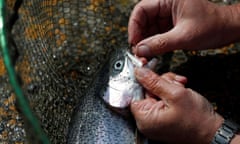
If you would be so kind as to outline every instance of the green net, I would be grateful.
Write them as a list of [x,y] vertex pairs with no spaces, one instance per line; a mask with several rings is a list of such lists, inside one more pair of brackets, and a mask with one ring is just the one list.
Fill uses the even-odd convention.
[[7,16],[5,8],[5,2],[3,1],[1,1],[0,6],[1,11],[0,15],[1,17],[0,22],[1,20],[1,25],[0,30],[1,28],[0,34],[1,32],[1,39],[0,37],[1,43],[1,48],[4,62],[9,76],[10,82],[16,94],[21,110],[26,117],[28,121],[27,121],[32,127],[37,136],[42,143],[49,143],[49,142],[46,136],[40,126],[37,119],[34,116],[27,102],[26,97],[24,97],[23,93],[20,86],[16,76],[14,68],[12,64],[13,64],[9,50],[9,43],[7,31]]
[[[6,6],[4,11],[6,12],[6,36],[8,40],[8,47],[9,55],[16,73],[16,77],[20,83],[21,89],[42,128],[52,143],[66,143],[66,138],[68,127],[72,112],[78,101],[79,97],[84,96],[84,92],[92,81],[94,81],[94,76],[102,66],[111,50],[128,46],[127,41],[127,28],[128,18],[133,7],[137,0],[5,0]],[[183,53],[178,51],[166,55],[161,58],[163,62],[160,66],[160,72],[171,70],[190,77],[192,80],[189,85],[205,95],[212,101],[217,103],[219,111],[234,118],[239,122],[239,112],[233,107],[239,105],[237,96],[239,93],[233,89],[238,89],[238,87],[232,83],[239,80],[239,62],[238,53],[240,48],[238,44],[232,44],[232,45],[216,50]],[[45,138],[37,135],[38,127],[34,127],[22,110],[19,99],[16,104],[16,94],[13,90],[9,82],[10,78],[7,74],[7,66],[4,67],[4,57],[0,56],[0,143],[42,143]],[[203,82],[197,73],[201,73],[209,77],[209,82]],[[220,54],[220,56],[212,58],[207,56]],[[229,101],[225,101],[221,96],[225,97],[229,96]],[[212,67],[212,71],[204,71]],[[222,81],[219,80],[223,77],[227,77]],[[6,55],[2,50],[1,55]],[[229,63],[233,64],[230,68]],[[225,1],[227,4],[231,1]],[[206,56],[203,60],[202,56]],[[186,63],[190,61],[194,63]],[[216,76],[216,73],[221,74]]]

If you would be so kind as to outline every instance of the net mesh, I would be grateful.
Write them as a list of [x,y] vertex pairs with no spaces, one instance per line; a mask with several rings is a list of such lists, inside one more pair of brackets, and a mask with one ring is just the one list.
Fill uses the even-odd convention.
[[[135,2],[131,0],[117,0],[113,3],[109,0],[41,0],[36,0],[32,1],[21,1],[18,13],[19,17],[12,28],[11,35],[17,47],[13,52],[15,59],[15,68],[22,82],[22,88],[26,97],[29,99],[30,105],[42,124],[42,126],[49,137],[52,143],[65,143],[65,137],[67,133],[67,128],[73,108],[76,104],[78,99],[83,93],[86,88],[93,79],[94,75],[104,62],[110,51],[115,48],[128,47],[126,26],[130,10]],[[7,0],[9,15],[13,13],[16,6],[16,0]],[[9,90],[3,94],[7,97],[13,93],[6,82],[1,85],[1,91]],[[22,124],[18,127],[21,132],[18,136],[12,136],[18,138],[20,142],[24,142],[22,136],[25,136],[25,132],[21,128]],[[18,141],[7,136],[3,139],[5,142]],[[5,70],[2,70],[1,78],[7,80],[5,75]],[[12,114],[13,118],[8,118],[16,120],[16,114]],[[3,132],[8,135],[7,129],[3,128]],[[18,115],[20,119],[15,123],[22,123],[20,116]]]
[[[68,125],[71,115],[73,109],[77,103],[79,97],[83,95],[85,90],[94,79],[94,76],[105,61],[110,51],[116,48],[127,47],[127,26],[129,14],[137,0],[27,0],[23,1],[11,0],[7,0],[7,17],[14,20],[9,21],[9,40],[11,44],[10,51],[18,75],[21,80],[21,85],[25,95],[28,99],[31,107],[40,121],[43,128],[52,143],[65,143]],[[15,96],[12,90],[5,70],[2,58],[0,56],[0,91],[1,95],[0,108],[0,143],[27,143],[23,117],[19,114]],[[184,63],[190,59],[195,53],[188,54],[180,52],[174,52],[169,60],[169,55],[164,57],[168,65],[173,65],[174,68],[179,67],[179,63]],[[226,53],[238,53],[239,47],[238,45],[231,46],[217,51],[206,51],[209,53],[213,53],[214,55],[218,52],[222,54]],[[18,7],[18,19],[11,17],[15,12]],[[172,69],[172,67],[165,67],[166,71]],[[165,63],[160,67],[164,70]],[[185,74],[180,69],[175,70]],[[198,52],[201,56],[204,52]]]

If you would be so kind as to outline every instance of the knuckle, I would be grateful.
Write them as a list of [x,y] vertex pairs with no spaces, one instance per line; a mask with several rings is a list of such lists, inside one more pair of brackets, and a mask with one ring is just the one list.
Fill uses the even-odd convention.
[[171,72],[166,72],[168,73],[164,73],[162,76],[162,77],[169,78],[171,79],[175,77],[175,74]]
[[138,18],[138,22],[140,23],[137,23],[143,27],[144,25],[142,24],[146,24],[146,21],[148,16],[144,6],[142,3],[138,3],[135,7],[134,9],[135,15],[134,16]]
[[172,72],[168,72],[165,74],[170,75],[176,75]]
[[148,89],[154,92],[157,92],[160,84],[159,79],[160,78],[152,77],[150,78],[149,79],[147,84],[148,86],[146,87],[150,88]]
[[188,95],[189,91],[189,90],[183,87],[180,87],[176,88],[176,89],[172,91],[172,95],[175,97],[173,97],[177,102],[177,100],[182,99],[186,96]]
[[155,36],[153,40],[152,41],[152,45],[153,43],[152,48],[153,52],[157,52],[161,49],[167,46],[167,38],[163,37],[159,38],[158,34],[156,37]]

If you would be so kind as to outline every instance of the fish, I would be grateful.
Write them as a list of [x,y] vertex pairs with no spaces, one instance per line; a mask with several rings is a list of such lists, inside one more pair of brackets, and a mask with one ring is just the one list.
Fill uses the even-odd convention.
[[140,61],[133,61],[137,59],[130,58],[131,56],[127,49],[118,49],[113,51],[103,67],[98,73],[95,79],[92,83],[87,91],[79,100],[78,105],[73,113],[69,127],[67,138],[67,143],[70,144],[137,144],[136,131],[136,125],[134,120],[131,115],[125,116],[111,108],[122,110],[124,110],[128,108],[131,101],[135,99],[143,98],[143,94],[142,87],[138,83],[134,76],[134,68],[136,65],[140,66],[142,65]]
[[[143,63],[138,59],[131,54],[130,52],[126,51],[125,53],[120,56],[116,57],[112,57],[111,62],[112,62],[112,66],[111,66],[109,71],[110,71],[109,79],[107,88],[104,90],[103,94],[103,98],[105,102],[113,108],[119,109],[123,109],[128,108],[131,102],[139,100],[144,99],[144,94],[142,86],[138,83],[135,77],[134,72],[134,68],[137,67],[143,67]],[[150,69],[154,69],[157,63],[157,59],[154,58],[146,64],[145,67],[147,67]]]
[[139,60],[138,62],[134,57],[133,58],[129,52],[124,53],[126,54],[119,55],[116,57],[112,57],[111,62],[112,62],[111,66],[109,70],[110,72],[108,84],[106,89],[104,89],[103,95],[103,99],[106,103],[114,108],[124,109],[125,108],[129,106],[131,102],[135,99],[142,99],[143,95],[142,88],[136,80],[134,74],[134,64],[139,64],[137,65],[142,66],[142,64]]

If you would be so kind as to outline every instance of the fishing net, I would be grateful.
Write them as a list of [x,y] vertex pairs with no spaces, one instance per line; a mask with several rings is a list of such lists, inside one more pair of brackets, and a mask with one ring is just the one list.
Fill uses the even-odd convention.
[[[14,92],[10,84],[10,79],[4,64],[4,57],[0,56],[0,131],[0,143],[28,143],[25,137],[28,137],[29,143],[42,143],[45,139],[45,143],[48,143],[44,134],[45,132],[52,143],[65,143],[68,126],[73,109],[76,105],[79,97],[83,95],[90,83],[94,81],[94,76],[101,67],[107,58],[110,51],[116,48],[127,47],[127,26],[129,14],[137,0],[5,0],[5,11],[6,37],[8,41],[8,47],[9,55],[16,73],[16,79],[20,84],[22,93],[27,100],[43,131],[37,127],[33,127],[33,125],[24,114],[22,105],[16,99],[17,93]],[[179,52],[174,53],[165,57],[165,63],[161,67],[163,70],[166,63],[170,65],[169,61],[178,63],[174,67],[179,67],[179,61],[185,62],[197,52],[191,52],[191,54]],[[184,75],[183,70],[175,69]],[[226,47],[224,52],[229,51],[229,47]],[[5,55],[4,51],[0,51],[1,55]],[[165,67],[166,71],[172,68]],[[199,52],[200,55],[207,53]],[[239,48],[234,46],[234,50]],[[212,52],[215,56],[216,51]]]
[[[129,13],[135,1],[127,0],[117,0],[115,1],[107,0],[29,0],[25,1],[17,0],[6,0],[7,12],[7,34],[9,38],[9,51],[18,77],[21,83],[22,91],[29,101],[30,106],[39,120],[42,127],[49,137],[52,143],[65,143],[65,138],[72,111],[77,102],[78,97],[80,97],[88,86],[94,79],[95,74],[105,61],[110,51],[115,48],[127,47],[127,24]],[[1,124],[0,133],[1,135],[0,142],[24,142],[25,131],[22,129],[23,123],[22,116],[18,114],[14,106],[15,100],[14,94],[8,82],[8,78],[6,71],[3,67],[3,60],[0,58],[1,68],[0,76],[1,80],[0,90],[4,95],[0,96],[7,101],[9,97],[13,99],[11,104],[8,104],[7,108],[0,109],[0,112],[7,114],[0,117],[5,121]],[[15,109],[10,109],[9,105]]]

